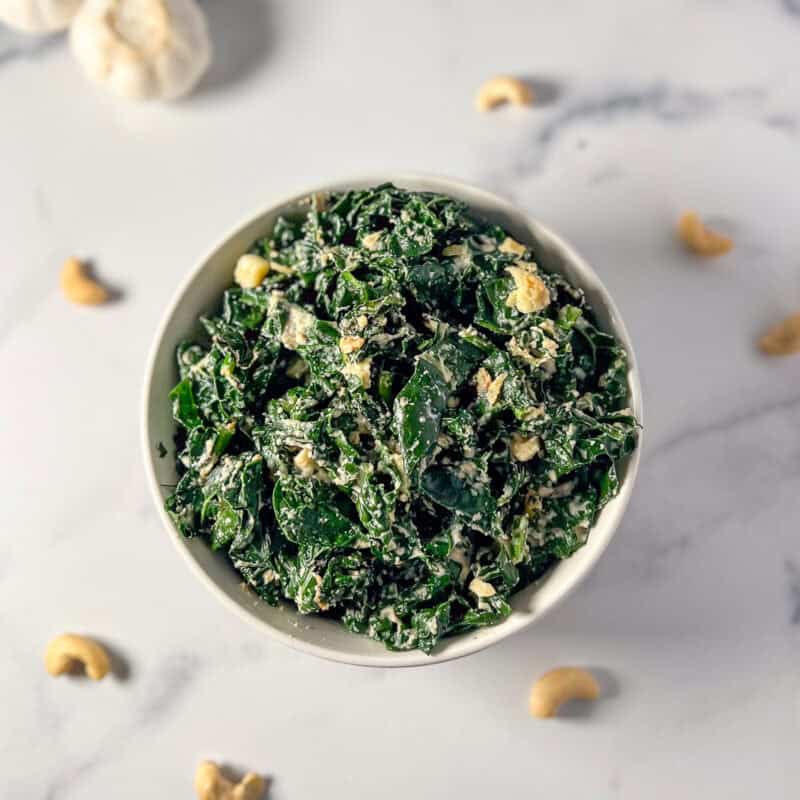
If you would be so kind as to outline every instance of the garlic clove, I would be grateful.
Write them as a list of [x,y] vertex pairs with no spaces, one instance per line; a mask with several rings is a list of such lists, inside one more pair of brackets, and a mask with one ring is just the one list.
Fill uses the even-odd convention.
[[159,99],[174,100],[192,90],[210,64],[211,48],[205,14],[194,0],[87,0],[72,24],[71,43],[73,53],[90,79],[122,97],[141,100]]

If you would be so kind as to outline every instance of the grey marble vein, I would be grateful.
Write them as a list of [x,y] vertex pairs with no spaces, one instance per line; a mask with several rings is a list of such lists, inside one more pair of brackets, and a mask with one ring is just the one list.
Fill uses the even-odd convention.
[[566,102],[561,110],[555,112],[549,120],[534,130],[527,147],[519,149],[524,155],[514,160],[509,171],[518,177],[522,177],[540,172],[554,143],[563,137],[564,133],[576,125],[585,122],[607,122],[632,115],[648,115],[666,124],[685,122],[709,115],[718,105],[720,98],[714,95],[693,90],[676,88],[663,83],[648,86],[618,89]]
[[610,165],[601,168],[589,175],[587,185],[598,186],[610,183],[623,177],[625,174],[624,170],[618,165]]
[[800,126],[800,121],[795,117],[785,114],[775,114],[764,117],[764,124],[768,127],[788,133],[795,134]]
[[723,432],[732,428],[755,423],[766,417],[800,407],[800,397],[794,397],[771,403],[761,403],[757,407],[705,424],[688,428],[682,428],[680,432],[669,438],[659,443],[648,451],[648,460],[652,462],[668,454],[688,441],[695,441],[701,438]]
[[42,797],[46,800],[57,800],[70,796],[75,785],[103,763],[104,752],[100,752],[90,759],[86,759],[59,773],[57,777],[45,788]]
[[790,620],[792,625],[800,625],[800,567],[794,559],[788,558],[785,561],[785,573],[786,571],[791,613]]
[[800,17],[800,0],[780,0],[781,5],[787,13],[791,15]]
[[188,653],[173,653],[157,667],[154,679],[139,710],[142,724],[152,724],[170,712],[173,706],[179,702],[197,676],[200,665],[196,656]]
[[[709,92],[659,82],[640,86],[632,86],[599,91],[571,99],[568,93],[542,123],[537,116],[524,135],[524,140],[512,151],[516,154],[500,172],[486,179],[494,185],[503,184],[538,175],[543,172],[553,147],[564,138],[565,134],[579,124],[586,123],[604,124],[639,117],[653,119],[664,125],[678,125],[707,119],[721,110],[733,110],[748,114],[763,106],[768,98],[768,91],[762,86],[744,85],[719,92]],[[770,115],[786,126],[792,115],[780,112]],[[578,143],[579,150],[585,148],[587,142],[581,139]]]
[[[620,532],[620,538],[628,537],[628,547],[618,552],[631,568],[627,572],[638,581],[648,585],[665,584],[671,580],[679,563],[683,563],[705,543],[714,538],[744,553],[751,545],[754,523],[764,511],[764,505],[780,497],[791,498],[800,468],[796,460],[795,439],[784,434],[778,443],[763,444],[765,432],[792,431],[794,411],[800,404],[800,398],[768,405],[763,409],[731,415],[715,423],[698,426],[690,431],[682,431],[662,444],[645,452],[637,490]],[[793,562],[786,566],[791,591],[800,584],[800,572],[794,573]],[[744,478],[754,484],[745,491],[739,488]],[[793,609],[798,608],[792,595]],[[783,512],[792,514],[791,506]]]
[[41,185],[38,185],[33,188],[32,195],[32,203],[34,212],[38,221],[44,226],[49,228],[53,226],[54,216],[52,205],[45,187]]
[[187,653],[172,653],[153,667],[153,677],[144,690],[144,697],[135,716],[130,716],[124,724],[111,729],[98,747],[83,758],[66,766],[56,774],[43,795],[48,800],[57,800],[71,795],[79,783],[95,770],[106,765],[132,743],[132,733],[142,726],[149,726],[159,721],[172,710],[185,694],[203,668],[197,656]]
[[23,60],[35,59],[54,51],[64,45],[64,37],[59,35],[52,35],[35,37],[16,33],[2,27],[0,22],[0,67],[12,62]]

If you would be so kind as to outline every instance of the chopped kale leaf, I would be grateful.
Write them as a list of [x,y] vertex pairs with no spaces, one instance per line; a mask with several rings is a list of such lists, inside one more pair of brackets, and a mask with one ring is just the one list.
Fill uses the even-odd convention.
[[618,341],[599,329],[581,291],[536,266],[537,249],[514,242],[503,229],[475,218],[463,204],[444,196],[410,192],[388,185],[312,198],[306,211],[277,221],[270,235],[254,243],[250,252],[271,262],[268,274],[256,289],[233,285],[223,295],[219,314],[200,320],[205,338],[178,346],[179,381],[169,396],[178,430],[176,445],[179,480],[165,507],[183,535],[204,537],[267,603],[290,602],[302,613],[323,614],[391,649],[431,651],[443,637],[502,621],[510,612],[509,598],[584,544],[601,509],[618,491],[617,463],[636,447],[638,423],[628,409],[627,354]]

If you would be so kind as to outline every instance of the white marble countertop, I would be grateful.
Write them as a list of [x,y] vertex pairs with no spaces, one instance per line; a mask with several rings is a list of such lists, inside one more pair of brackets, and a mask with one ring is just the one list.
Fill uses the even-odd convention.
[[[800,306],[800,2],[733,0],[501,3],[207,0],[219,53],[215,67],[194,98],[171,107],[116,103],[85,84],[61,39],[30,41],[0,30],[0,376],[2,527],[0,538],[0,795],[4,798],[190,798],[194,765],[206,756],[266,772],[272,779],[272,800],[443,798],[797,798],[800,794],[800,359],[765,360],[752,343],[765,326]],[[275,197],[327,177],[394,168],[450,174],[504,194],[564,234],[592,261],[618,301],[637,348],[645,383],[646,442],[639,484],[625,521],[600,565],[578,591],[537,626],[489,651],[443,666],[391,672],[329,664],[278,646],[222,607],[185,568],[156,518],[140,464],[138,412],[145,353],[169,295],[190,266],[232,223]],[[614,687],[587,715],[544,723],[527,717],[527,689],[538,672],[566,662],[598,667]],[[94,633],[125,655],[129,675],[97,684],[49,678],[42,667],[43,646],[54,633],[72,629]],[[93,259],[102,275],[124,292],[123,301],[97,311],[71,308],[58,293],[57,269],[70,254]],[[732,255],[710,265],[690,258],[673,242],[672,223],[689,206],[725,222],[737,241]],[[473,112],[471,95],[483,79],[501,70],[537,78],[543,103],[531,111]]]

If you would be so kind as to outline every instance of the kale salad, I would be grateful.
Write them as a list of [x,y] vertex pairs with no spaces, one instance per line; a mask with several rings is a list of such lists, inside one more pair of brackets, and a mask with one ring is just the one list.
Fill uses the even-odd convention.
[[321,614],[392,649],[430,651],[441,638],[498,622],[510,614],[509,598],[583,545],[600,510],[618,491],[617,461],[636,447],[637,422],[629,409],[626,352],[616,339],[598,329],[583,293],[560,276],[537,268],[537,254],[503,229],[472,216],[465,205],[444,195],[410,192],[388,185],[313,197],[297,213],[281,219],[240,258],[218,314],[200,320],[205,333],[177,348],[180,381],[169,395],[179,430],[176,441],[179,480],[165,506],[182,535],[207,539],[267,604],[289,601],[302,614]]

